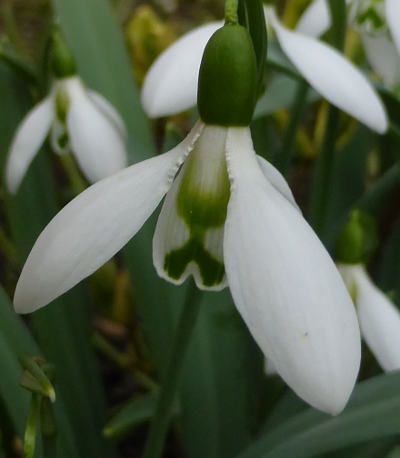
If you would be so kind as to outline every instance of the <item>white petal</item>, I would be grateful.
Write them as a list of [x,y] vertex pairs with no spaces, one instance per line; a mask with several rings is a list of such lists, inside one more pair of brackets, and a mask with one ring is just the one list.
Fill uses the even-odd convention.
[[288,184],[280,172],[269,162],[262,157],[257,155],[258,163],[265,177],[275,189],[283,195],[297,210],[301,211],[296,202],[293,195],[291,190]]
[[55,119],[52,124],[51,128],[50,137],[50,141],[52,149],[55,153],[60,154],[64,154],[68,152],[70,148],[68,134],[65,125],[57,119]]
[[[223,267],[223,248],[224,218],[217,227],[204,225],[200,217],[205,216],[208,222],[209,215],[202,212],[212,211],[215,215],[215,202],[220,203],[220,191],[227,191],[227,199],[229,194],[226,167],[225,154],[226,128],[214,126],[205,126],[191,153],[166,197],[157,224],[153,240],[153,262],[159,276],[175,284],[181,285],[189,275],[193,275],[196,284],[200,289],[218,291],[227,286],[226,278]],[[193,214],[196,234],[191,237],[191,224],[186,221],[178,202],[183,197],[178,193],[187,191],[187,204],[191,214],[198,210],[201,214]],[[200,267],[191,256],[200,255],[206,268],[201,271]],[[193,180],[190,185],[186,184],[182,191],[181,184],[183,178],[188,179],[187,172]],[[199,199],[205,195],[206,208],[201,209]],[[186,251],[189,261],[180,262]],[[179,272],[173,274],[172,270],[178,265]],[[171,254],[176,258],[171,262]],[[225,177],[226,188],[223,186]],[[226,205],[221,212],[226,211]],[[192,242],[198,243],[195,247]]]
[[38,151],[47,136],[53,117],[53,101],[52,97],[48,97],[29,111],[22,121],[17,130],[11,145],[6,167],[6,180],[8,189],[13,193],[16,192],[33,158]]
[[198,125],[180,145],[169,152],[134,165],[115,174],[93,185],[79,195],[59,212],[38,238],[26,262],[17,285],[14,300],[15,310],[19,313],[29,313],[45,305],[74,286],[97,269],[123,247],[140,228],[156,207],[169,188],[176,172],[197,137]]
[[400,313],[396,306],[373,284],[363,266],[357,265],[347,267],[353,270],[353,274],[357,290],[356,295],[356,299],[357,311],[362,335],[378,362],[385,371],[391,371],[400,369]]
[[124,143],[124,139],[113,121],[98,108],[87,95],[79,80],[75,78],[69,80],[67,89],[69,96],[69,107],[67,115],[67,127],[71,149],[83,173],[90,182],[95,182],[104,178],[112,174],[126,166],[127,162],[127,155]]
[[110,102],[100,94],[98,92],[88,89],[86,90],[87,94],[89,97],[102,112],[112,120],[120,132],[120,133],[125,139],[127,135],[126,128],[124,122],[118,112]]
[[296,29],[297,32],[316,38],[322,35],[330,28],[331,24],[331,20],[329,8],[326,0],[314,0],[306,9],[300,18],[297,24]]
[[385,10],[387,22],[394,42],[396,46],[398,52],[400,55],[400,4],[399,0],[385,0]]
[[360,358],[360,335],[354,307],[335,265],[319,240],[302,216],[264,177],[256,161],[249,130],[233,128],[228,132],[227,147],[227,159],[231,182],[231,194],[225,228],[224,255],[226,272],[233,299],[258,344],[287,384],[303,399],[316,408],[335,415],[342,410],[350,395],[358,373]]
[[390,89],[400,83],[400,56],[396,48],[387,36],[372,36],[368,34],[362,34],[361,36],[367,58],[372,68],[381,76],[386,87]]
[[281,47],[309,84],[331,103],[354,117],[372,129],[380,133],[385,132],[388,127],[387,116],[383,105],[372,86],[359,70],[333,48],[313,38],[285,29],[279,22],[274,13],[271,9],[271,18]]
[[264,358],[264,373],[268,376],[277,375],[277,371],[273,363],[270,359]]
[[184,35],[169,47],[158,57],[149,70],[145,78],[142,89],[141,98],[143,107],[148,116],[152,118],[161,117],[175,114],[190,108],[196,104],[198,75],[201,61],[205,46],[213,33],[224,24],[218,21],[201,26]]

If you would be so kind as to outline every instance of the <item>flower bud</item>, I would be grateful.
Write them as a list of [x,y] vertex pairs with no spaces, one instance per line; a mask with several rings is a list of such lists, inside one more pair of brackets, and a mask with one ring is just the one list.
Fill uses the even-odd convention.
[[257,78],[256,57],[250,36],[245,27],[235,24],[227,24],[212,35],[205,49],[200,69],[198,88],[198,107],[200,116],[206,124],[225,126],[248,126],[251,121],[256,100]]
[[354,209],[351,214],[349,219],[340,232],[337,238],[335,250],[336,256],[336,261],[345,264],[353,264],[366,263],[368,259],[375,249],[377,244],[377,238],[375,224],[371,216],[363,212],[359,209]]

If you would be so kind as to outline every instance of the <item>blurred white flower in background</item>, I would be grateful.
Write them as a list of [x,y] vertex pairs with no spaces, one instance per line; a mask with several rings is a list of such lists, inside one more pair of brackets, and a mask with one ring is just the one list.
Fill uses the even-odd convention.
[[17,191],[24,176],[31,162],[50,132],[51,145],[53,150],[60,155],[71,150],[82,172],[89,182],[95,182],[119,170],[127,165],[127,154],[125,148],[125,130],[124,123],[115,109],[105,98],[98,93],[85,88],[80,78],[76,76],[72,76],[55,80],[49,95],[29,112],[22,121],[17,130],[11,145],[6,166],[6,181],[8,189],[13,193]]
[[362,336],[381,367],[386,371],[391,371],[400,369],[400,313],[398,309],[388,298],[384,293],[375,286],[362,264],[339,264],[338,268],[353,298],[357,313]]
[[[385,86],[389,89],[399,89],[400,83],[400,4],[399,0],[346,0],[349,7],[348,24],[359,32],[367,59],[375,72],[380,75]],[[329,8],[326,0],[314,0],[304,12],[297,25],[296,30],[302,33],[316,38],[329,29],[331,22]]]

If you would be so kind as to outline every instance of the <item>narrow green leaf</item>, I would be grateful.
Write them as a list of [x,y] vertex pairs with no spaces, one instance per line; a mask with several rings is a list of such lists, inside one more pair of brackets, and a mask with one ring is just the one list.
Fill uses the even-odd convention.
[[383,250],[382,260],[379,269],[377,279],[380,287],[385,291],[389,291],[394,292],[396,301],[400,300],[400,265],[399,261],[400,255],[400,218],[398,218],[393,227],[392,232]]
[[[316,162],[312,185],[309,218],[310,222],[314,229],[320,236],[323,241],[325,241],[327,228],[326,219],[326,215],[328,204],[333,187],[332,182],[332,175],[334,159],[335,145],[339,124],[339,109],[332,105],[329,105],[322,143]],[[331,35],[331,44],[340,51],[343,51],[346,26],[345,0],[329,0],[329,6],[332,20]]]
[[[109,421],[104,428],[104,434],[108,437],[119,439],[135,430],[136,427],[150,420],[154,413],[159,393],[151,392],[136,398],[123,405],[120,409]],[[178,407],[175,403],[173,410],[172,415],[176,415],[178,411]]]
[[379,376],[358,384],[345,411],[335,418],[311,409],[292,418],[276,429],[263,435],[244,452],[240,454],[238,458],[279,458],[289,456],[293,458],[303,458],[333,451],[355,444],[370,440],[400,434],[400,425],[397,420],[400,414],[400,395],[398,388],[400,381],[400,373],[396,372]]
[[343,50],[347,25],[346,16],[346,0],[329,0],[329,6],[332,23],[331,32],[332,35],[331,40],[331,44],[340,50]]
[[138,90],[134,82],[132,70],[127,53],[124,46],[124,39],[114,13],[108,0],[53,0],[54,9],[67,42],[76,60],[79,73],[90,88],[98,91],[112,102],[120,112],[126,123],[129,136],[129,151],[133,163],[153,155],[154,147],[148,123],[141,108]]
[[[181,392],[182,420],[182,435],[187,455],[191,458],[202,458],[206,449],[208,458],[229,458],[236,455],[250,440],[250,434],[254,413],[251,394],[255,386],[257,377],[261,376],[262,363],[260,354],[252,344],[242,321],[234,307],[228,291],[221,293],[205,293],[201,308],[201,312],[188,353],[183,376]],[[256,357],[258,364],[253,361]]]
[[[264,95],[259,100],[256,106],[254,117],[256,119],[263,116],[269,115],[280,109],[286,109],[290,107],[295,97],[299,82],[285,75],[276,75],[268,85]],[[321,99],[321,96],[310,87],[307,93],[306,104],[308,104]]]
[[327,454],[326,458],[381,458],[385,456],[393,447],[396,442],[396,437],[390,437],[388,438],[376,439],[360,444],[335,452]]
[[345,223],[349,213],[353,206],[358,204],[366,189],[367,158],[370,150],[371,138],[371,132],[363,126],[359,126],[352,137],[344,147],[336,151],[332,166],[331,175],[330,197],[326,208],[324,240],[328,248],[332,249],[335,243],[338,232]]
[[400,458],[400,447],[396,447],[388,454],[387,454],[385,458]]

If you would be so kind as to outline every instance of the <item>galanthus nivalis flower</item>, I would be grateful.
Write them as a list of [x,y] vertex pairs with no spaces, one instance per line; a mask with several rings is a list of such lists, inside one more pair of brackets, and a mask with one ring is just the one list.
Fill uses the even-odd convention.
[[[272,7],[265,9],[266,18],[274,29],[282,49],[308,83],[330,102],[351,115],[378,133],[382,133],[387,129],[388,123],[386,113],[382,103],[370,83],[356,67],[333,48],[320,41],[297,32],[288,30],[280,24]],[[202,52],[209,38],[221,24],[215,22],[200,27],[186,34],[162,53],[147,73],[142,90],[142,103],[145,111],[151,117],[159,117],[177,113],[195,105],[198,73]]]
[[[351,299],[331,258],[302,215],[284,178],[270,163],[255,154],[248,125],[254,108],[256,85],[256,67],[254,50],[246,29],[238,25],[228,24],[215,33],[206,48],[200,73],[198,106],[201,118],[184,141],[169,152],[134,165],[93,185],[70,202],[49,224],[38,238],[25,264],[15,292],[14,305],[18,313],[29,313],[45,305],[95,271],[133,237],[166,195],[158,220],[153,240],[153,263],[159,275],[174,284],[181,284],[190,274],[200,289],[217,291],[228,285],[237,308],[263,352],[286,382],[297,394],[316,408],[334,414],[341,412],[349,397],[357,376],[360,359],[360,339],[357,319]],[[224,55],[224,67],[220,62],[220,55]]]
[[[346,0],[349,7],[348,24],[359,32],[367,58],[371,66],[381,77],[386,87],[390,89],[396,89],[400,84],[400,2],[396,0]],[[320,36],[331,26],[329,7],[326,0],[314,0],[303,14],[297,25],[296,30],[302,33],[315,37]]]
[[125,130],[123,122],[115,109],[106,99],[96,92],[86,89],[78,76],[70,76],[65,78],[56,79],[49,96],[31,110],[25,117],[16,131],[10,150],[6,167],[6,181],[10,192],[16,192],[31,162],[50,132],[51,148],[58,154],[71,150],[82,172],[89,182],[95,182],[125,167],[127,163],[127,156],[125,148]]
[[385,371],[391,371],[400,369],[400,313],[398,309],[388,298],[385,294],[374,285],[362,264],[339,264],[338,268],[353,298],[357,312],[362,336],[374,355],[378,362]]

